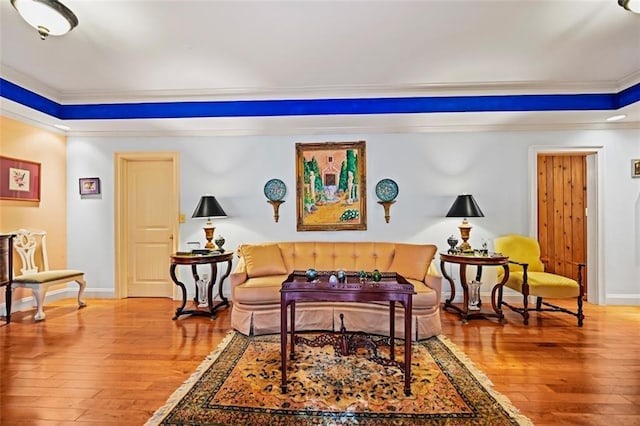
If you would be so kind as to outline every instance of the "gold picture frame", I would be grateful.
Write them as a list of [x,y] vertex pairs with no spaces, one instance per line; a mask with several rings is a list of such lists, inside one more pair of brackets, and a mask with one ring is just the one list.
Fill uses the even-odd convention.
[[367,230],[366,199],[366,141],[350,142],[296,143],[296,169],[297,231]]
[[640,159],[633,159],[632,162],[632,177],[635,178],[640,178]]

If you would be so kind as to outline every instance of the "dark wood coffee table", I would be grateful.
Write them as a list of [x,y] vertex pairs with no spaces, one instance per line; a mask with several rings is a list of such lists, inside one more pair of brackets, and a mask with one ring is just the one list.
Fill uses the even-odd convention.
[[[281,290],[281,370],[282,376],[281,389],[282,393],[287,393],[287,380],[286,376],[287,368],[287,307],[290,307],[290,360],[294,359],[295,344],[297,340],[295,334],[295,307],[297,301],[360,302],[389,301],[390,341],[390,360],[381,361],[379,357],[376,361],[387,365],[396,365],[404,372],[404,391],[407,396],[411,394],[410,382],[411,374],[411,331],[412,297],[415,292],[413,285],[400,275],[395,273],[384,273],[381,282],[374,282],[370,280],[361,281],[356,273],[347,273],[346,283],[329,283],[329,273],[320,273],[316,280],[309,282],[303,271],[295,271],[283,282]],[[395,336],[395,302],[400,302],[404,308],[404,364],[395,362],[394,344]],[[331,344],[340,348],[339,355],[348,355],[352,353],[348,337],[342,325],[341,332],[322,336],[315,340],[320,342],[319,346],[325,344]],[[299,339],[305,343],[314,343],[305,339]]]

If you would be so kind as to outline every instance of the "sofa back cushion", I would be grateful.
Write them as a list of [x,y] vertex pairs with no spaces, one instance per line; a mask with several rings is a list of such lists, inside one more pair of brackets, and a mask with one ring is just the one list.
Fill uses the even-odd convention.
[[407,278],[423,281],[437,249],[436,245],[401,244],[399,243],[395,245],[395,251],[393,261],[389,267],[389,271],[396,272]]
[[287,270],[284,263],[281,251],[277,244],[253,244],[251,245],[243,245],[239,247],[239,253],[244,259],[249,277],[257,277],[273,275],[286,274]]
[[311,268],[321,271],[336,271],[340,269],[347,271],[357,271],[362,270],[371,271],[376,268],[382,271],[388,271],[393,258],[395,243],[367,242],[284,242],[278,244],[281,250],[286,269],[290,272],[294,270],[304,270]]

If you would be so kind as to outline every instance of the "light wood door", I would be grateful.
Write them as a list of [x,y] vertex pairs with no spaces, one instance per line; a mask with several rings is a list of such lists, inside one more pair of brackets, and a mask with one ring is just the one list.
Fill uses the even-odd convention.
[[[577,262],[586,263],[587,243],[586,210],[587,171],[586,154],[539,154],[537,158],[538,180],[538,238],[541,248],[542,257],[546,259],[547,271],[570,277],[577,278],[577,267],[572,263]],[[583,274],[583,281],[586,289],[586,274]]]
[[158,154],[143,154],[126,156],[120,159],[119,182],[120,218],[119,235],[121,239],[119,246],[125,251],[120,256],[121,277],[124,281],[119,292],[121,297],[173,297],[174,285],[169,276],[170,256],[175,250],[175,246],[178,215],[178,200],[175,156],[170,153],[166,155]]

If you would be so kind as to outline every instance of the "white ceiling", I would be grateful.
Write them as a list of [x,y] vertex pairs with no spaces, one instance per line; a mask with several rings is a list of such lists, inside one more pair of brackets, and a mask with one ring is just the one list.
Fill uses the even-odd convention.
[[[80,25],[67,35],[40,40],[36,31],[27,25],[7,0],[0,3],[0,76],[61,104],[211,100],[296,99],[518,94],[614,93],[640,82],[640,16],[621,9],[616,0],[520,0],[326,1],[62,0],[78,17]],[[233,134],[390,132],[451,130],[640,127],[640,101],[623,109],[628,119],[614,124],[603,122],[613,111],[466,113],[124,120],[80,120],[64,122],[73,128],[69,134]],[[49,126],[61,121],[1,98],[2,114]]]

